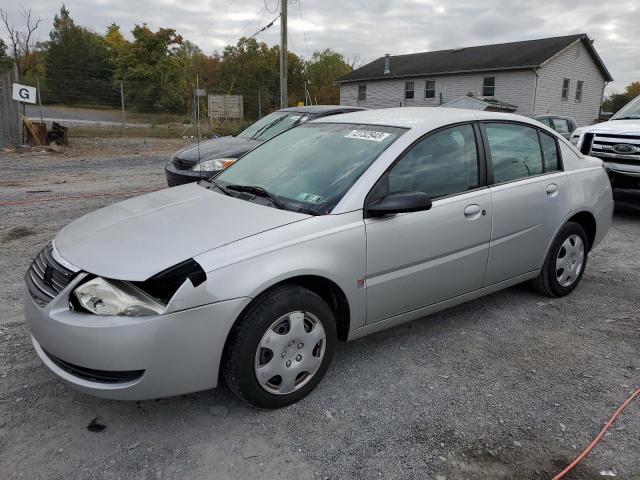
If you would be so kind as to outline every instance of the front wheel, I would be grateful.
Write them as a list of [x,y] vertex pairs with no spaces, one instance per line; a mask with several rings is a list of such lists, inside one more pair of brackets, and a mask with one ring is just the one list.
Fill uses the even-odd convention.
[[303,287],[292,285],[283,285],[275,288],[256,298],[234,328],[225,351],[223,374],[228,387],[241,399],[252,405],[263,408],[279,408],[300,400],[313,390],[325,374],[333,356],[337,339],[335,320],[332,310],[322,298]]
[[534,288],[544,295],[555,297],[565,296],[575,289],[582,278],[588,260],[588,241],[587,236],[582,226],[574,222],[567,222],[562,228],[554,240],[548,253],[541,271],[537,278],[532,281]]

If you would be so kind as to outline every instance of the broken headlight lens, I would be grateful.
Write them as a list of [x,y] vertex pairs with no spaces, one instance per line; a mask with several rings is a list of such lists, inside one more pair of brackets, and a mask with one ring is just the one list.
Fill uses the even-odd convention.
[[105,279],[100,277],[96,277],[77,287],[73,293],[81,306],[88,311],[97,315],[106,316],[120,315],[125,316],[146,316],[163,314],[166,306],[162,304],[141,290],[130,283]]

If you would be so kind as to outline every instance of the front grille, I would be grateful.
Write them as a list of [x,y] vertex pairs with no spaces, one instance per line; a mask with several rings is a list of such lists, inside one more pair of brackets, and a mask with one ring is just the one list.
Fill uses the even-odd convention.
[[[591,146],[590,154],[605,160],[613,160],[622,163],[636,164],[640,163],[640,136],[634,135],[612,134],[595,134]],[[634,147],[628,151],[624,151],[625,147]]]
[[60,368],[69,373],[77,377],[90,381],[104,383],[120,383],[129,382],[138,379],[144,374],[145,370],[113,371],[108,371],[92,369],[75,365],[65,361],[55,356],[43,349],[44,352],[50,360]]
[[64,267],[54,259],[52,253],[53,248],[50,243],[37,255],[28,270],[25,276],[25,280],[29,292],[32,298],[41,306],[45,306],[63,290],[74,277],[76,273]]
[[173,163],[176,169],[181,170],[189,170],[198,162],[195,160],[190,160],[178,157],[173,158]]

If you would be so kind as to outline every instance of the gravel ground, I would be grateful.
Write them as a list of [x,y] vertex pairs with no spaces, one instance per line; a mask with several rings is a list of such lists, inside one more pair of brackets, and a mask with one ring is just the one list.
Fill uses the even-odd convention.
[[[612,412],[640,385],[640,242],[640,213],[629,208],[618,212],[608,238],[591,255],[582,284],[570,297],[548,300],[522,285],[339,347],[333,364],[320,386],[307,399],[279,411],[256,411],[237,402],[225,388],[156,401],[123,403],[92,398],[64,386],[41,365],[32,348],[20,311],[22,276],[34,254],[65,224],[85,213],[124,198],[118,195],[1,207],[0,303],[0,470],[2,478],[106,479],[235,478],[423,479],[549,478],[570,462],[595,435]],[[179,146],[114,139],[111,155],[4,155],[0,201],[67,195],[126,191],[164,186],[162,167],[168,153]],[[593,453],[567,479],[603,478],[599,471],[614,469],[620,479],[640,478],[640,400],[631,404]],[[94,417],[107,428],[96,434],[86,427]],[[121,142],[135,143],[129,151]],[[48,190],[52,192],[30,193],[26,190]]]

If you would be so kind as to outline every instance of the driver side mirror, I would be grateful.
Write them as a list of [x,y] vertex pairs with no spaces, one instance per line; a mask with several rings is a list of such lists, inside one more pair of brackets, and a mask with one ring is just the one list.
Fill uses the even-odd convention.
[[394,214],[420,211],[429,210],[432,206],[431,198],[425,192],[400,192],[386,195],[379,200],[368,205],[367,210],[368,216],[376,217]]

